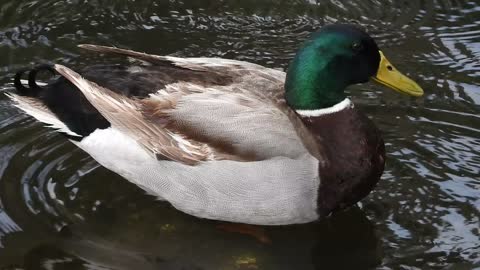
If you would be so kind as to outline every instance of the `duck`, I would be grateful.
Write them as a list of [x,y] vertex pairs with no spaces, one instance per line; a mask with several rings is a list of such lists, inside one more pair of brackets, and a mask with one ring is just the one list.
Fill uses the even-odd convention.
[[[356,25],[332,24],[323,27],[313,34],[299,47],[286,72],[243,61],[218,58],[186,58],[148,54],[127,49],[88,44],[78,45],[82,49],[119,62],[89,66],[78,72],[59,64],[39,66],[29,70],[21,70],[13,77],[15,89],[7,94],[14,106],[60,133],[103,166],[180,211],[199,218],[251,225],[283,225],[307,223],[321,220],[336,212],[354,205],[369,194],[380,180],[385,164],[385,147],[380,130],[350,99],[345,91],[348,86],[374,81],[396,91],[419,98],[424,92],[418,84],[396,69],[365,30]],[[37,73],[47,71],[57,75],[45,84],[36,81]],[[21,79],[28,73],[28,80]]]

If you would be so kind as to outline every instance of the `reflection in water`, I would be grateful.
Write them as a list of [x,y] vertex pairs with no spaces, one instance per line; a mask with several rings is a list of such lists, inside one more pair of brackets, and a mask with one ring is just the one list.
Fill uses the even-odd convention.
[[317,224],[266,228],[273,244],[264,245],[247,236],[223,232],[216,229],[218,222],[197,219],[183,214],[145,194],[141,190],[102,167],[59,135],[20,113],[0,96],[0,268],[14,269],[185,269],[367,269],[378,267],[383,269],[470,268],[480,267],[480,118],[479,114],[480,98],[480,9],[475,2],[443,0],[433,1],[353,1],[313,0],[275,1],[269,0],[133,1],[20,1],[6,0],[0,7],[0,92],[11,88],[10,79],[16,70],[40,62],[59,62],[75,68],[110,60],[76,49],[77,43],[94,43],[112,45],[160,54],[233,58],[284,69],[299,43],[320,26],[334,22],[356,22],[366,27],[395,65],[418,80],[426,91],[425,99],[413,101],[373,85],[356,87],[350,90],[356,103],[373,118],[384,134],[388,155],[386,171],[376,190],[361,203],[360,209],[354,208]]
[[[88,224],[82,223],[65,226],[60,232],[52,235],[52,241],[39,243],[26,252],[23,259],[33,266],[48,265],[53,267],[45,269],[70,269],[75,266],[88,265],[113,269],[292,269],[321,269],[325,267],[339,269],[350,269],[354,266],[358,269],[368,269],[381,263],[380,241],[374,232],[374,227],[361,210],[354,208],[333,218],[325,223],[296,226],[267,228],[267,232],[272,240],[272,245],[265,245],[252,238],[219,231],[216,226],[217,222],[205,221],[195,223],[195,228],[191,227],[192,218],[171,209],[161,212],[167,214],[169,223],[164,223],[163,218],[153,218],[148,216],[154,211],[146,211],[135,217],[121,218],[123,222],[115,222],[118,226],[111,230],[100,224]],[[146,227],[138,221],[144,219],[155,221],[158,226]],[[354,229],[350,228],[352,223],[356,225]],[[344,260],[346,255],[350,260]]]

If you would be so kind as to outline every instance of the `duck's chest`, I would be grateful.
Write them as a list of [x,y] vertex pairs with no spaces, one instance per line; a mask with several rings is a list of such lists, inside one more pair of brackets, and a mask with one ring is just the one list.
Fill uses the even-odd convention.
[[354,108],[348,108],[338,112],[309,119],[303,119],[306,125],[316,137],[323,159],[319,165],[320,184],[318,198],[318,210],[321,217],[354,204],[368,195],[378,182],[384,170],[385,158],[385,152],[384,143],[379,130],[375,126],[367,117]]

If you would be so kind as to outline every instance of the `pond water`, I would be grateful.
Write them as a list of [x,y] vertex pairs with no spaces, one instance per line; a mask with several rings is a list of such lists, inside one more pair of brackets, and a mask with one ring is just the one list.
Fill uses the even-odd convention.
[[75,48],[80,43],[111,45],[163,55],[222,57],[248,61],[276,68],[285,68],[298,45],[311,33],[323,25],[336,22],[354,22],[365,27],[395,65],[417,81],[427,92],[423,98],[413,99],[372,84],[351,87],[349,91],[355,103],[371,117],[383,132],[388,156],[385,172],[377,188],[356,207],[314,224],[264,228],[272,243],[264,244],[249,236],[221,231],[215,221],[202,220],[183,214],[145,194],[141,189],[102,167],[63,137],[16,110],[4,96],[0,96],[0,269],[469,269],[480,268],[480,2],[457,0],[390,1],[366,0],[340,1],[209,0],[131,1],[122,0],[110,1],[81,0],[53,1],[4,0],[0,5],[0,91],[11,90],[11,78],[17,70],[41,62],[62,63],[75,69],[110,60]]

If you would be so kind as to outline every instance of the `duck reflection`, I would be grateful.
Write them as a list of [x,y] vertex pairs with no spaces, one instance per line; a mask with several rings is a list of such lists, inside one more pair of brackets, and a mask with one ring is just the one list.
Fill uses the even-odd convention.
[[116,208],[103,208],[97,212],[102,218],[69,224],[53,235],[52,240],[33,247],[26,253],[23,261],[28,262],[24,269],[37,269],[42,266],[46,269],[268,269],[370,269],[378,265],[381,261],[380,243],[375,234],[374,226],[360,209],[356,207],[337,214],[324,221],[312,224],[278,227],[262,227],[272,243],[266,244],[249,235],[228,232],[218,229],[219,222],[197,219],[179,212],[163,204],[160,208],[129,212]]

